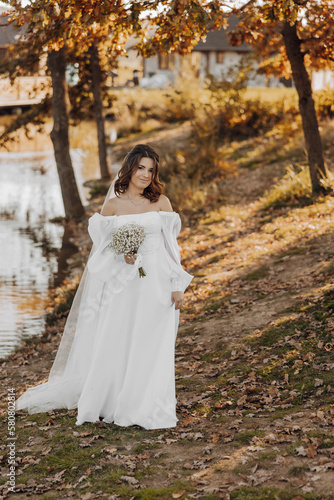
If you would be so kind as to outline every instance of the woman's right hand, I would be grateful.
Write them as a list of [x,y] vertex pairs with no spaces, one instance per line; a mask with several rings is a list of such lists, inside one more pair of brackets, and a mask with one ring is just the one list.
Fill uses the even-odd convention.
[[133,265],[135,263],[136,259],[136,255],[134,254],[124,254],[124,258],[126,263],[129,264]]

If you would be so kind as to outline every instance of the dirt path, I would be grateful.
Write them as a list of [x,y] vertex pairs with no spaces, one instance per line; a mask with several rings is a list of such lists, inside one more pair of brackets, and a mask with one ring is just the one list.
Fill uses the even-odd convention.
[[147,143],[158,150],[162,159],[168,151],[170,151],[171,144],[174,144],[174,147],[184,147],[188,141],[189,143],[189,137],[191,130],[191,124],[187,122],[180,125],[172,124],[167,128],[152,132],[148,132],[138,135],[131,140],[127,139],[121,140],[116,144],[111,146],[111,156],[114,161],[119,162],[121,161],[129,150],[137,144],[142,143]]

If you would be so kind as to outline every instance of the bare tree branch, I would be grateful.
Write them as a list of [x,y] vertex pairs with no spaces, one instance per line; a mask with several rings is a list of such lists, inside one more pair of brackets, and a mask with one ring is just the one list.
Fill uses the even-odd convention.
[[300,42],[302,43],[306,43],[312,41],[321,41],[322,39],[322,37],[310,37],[308,38],[300,38]]

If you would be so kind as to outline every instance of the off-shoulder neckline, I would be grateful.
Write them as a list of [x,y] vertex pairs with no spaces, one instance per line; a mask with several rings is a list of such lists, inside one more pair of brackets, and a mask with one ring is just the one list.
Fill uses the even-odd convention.
[[152,213],[156,213],[161,214],[159,213],[168,214],[174,214],[178,215],[177,212],[161,211],[147,211],[149,212],[137,213],[130,214],[112,215],[103,215],[98,212],[95,213],[98,215],[99,215],[104,218],[111,217],[119,217],[126,216],[143,215]]

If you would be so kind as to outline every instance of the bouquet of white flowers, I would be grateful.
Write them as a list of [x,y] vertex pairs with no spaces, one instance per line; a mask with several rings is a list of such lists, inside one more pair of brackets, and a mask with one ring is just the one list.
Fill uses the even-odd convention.
[[[129,223],[125,224],[118,228],[113,230],[110,234],[112,238],[111,242],[106,247],[118,254],[137,254],[138,250],[140,246],[143,242],[145,238],[145,231],[144,227],[134,222]],[[142,277],[146,276],[146,273],[142,267],[138,268],[139,276]]]

